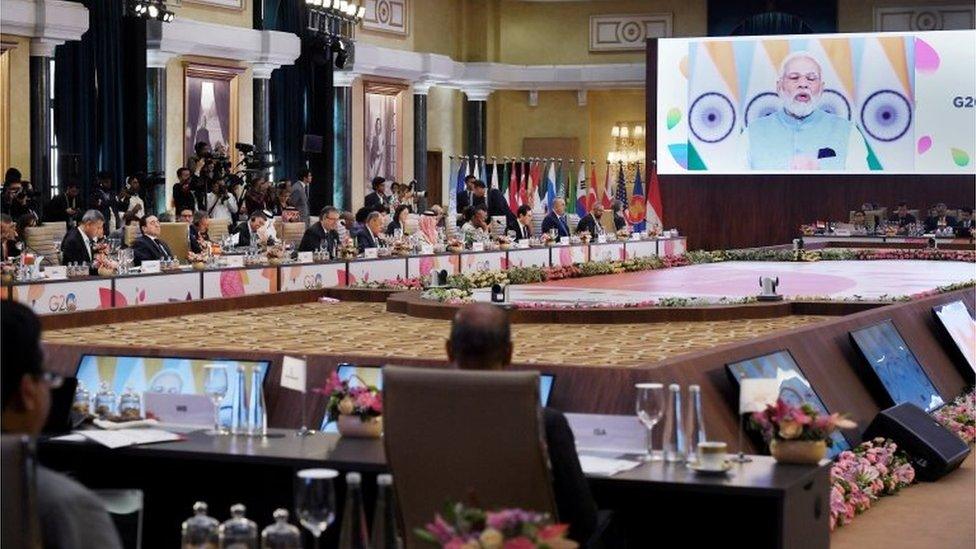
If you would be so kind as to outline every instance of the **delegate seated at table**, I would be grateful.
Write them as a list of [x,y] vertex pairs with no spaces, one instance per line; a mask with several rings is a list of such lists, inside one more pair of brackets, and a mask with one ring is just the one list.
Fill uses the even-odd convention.
[[973,209],[968,207],[960,208],[960,216],[955,225],[956,236],[963,238],[968,238],[972,237],[974,228]]
[[336,258],[339,246],[339,237],[338,228],[340,217],[339,211],[335,207],[327,206],[321,210],[318,223],[313,224],[305,231],[298,247],[298,252],[308,252],[323,249],[328,250],[330,258]]
[[553,202],[552,210],[544,219],[542,223],[541,232],[546,234],[553,230],[557,231],[557,237],[566,237],[570,236],[570,232],[567,220],[565,214],[566,204],[564,198],[556,198]]
[[533,218],[533,214],[530,206],[526,205],[521,205],[518,209],[515,223],[510,223],[505,230],[510,233],[514,232],[515,236],[515,240],[523,240],[531,238],[532,234],[531,230]]
[[957,221],[954,217],[947,215],[947,206],[943,203],[938,203],[934,208],[932,214],[925,221],[925,228],[926,232],[931,232],[948,227],[955,227]]
[[[46,423],[51,404],[50,389],[58,386],[64,380],[44,370],[44,358],[41,348],[41,326],[38,318],[28,307],[10,300],[0,308],[2,323],[2,341],[16,344],[5,343],[0,350],[0,368],[2,372],[2,414],[0,425],[5,435],[26,435],[37,437]],[[38,464],[35,469],[36,496],[35,503],[42,544],[46,548],[99,549],[114,549],[122,546],[112,521],[98,496],[76,481]],[[7,477],[4,482],[15,482]]]
[[256,246],[274,246],[276,242],[273,236],[271,236],[267,216],[261,211],[257,211],[252,213],[247,221],[242,222],[236,226],[234,232],[238,237],[237,242],[237,246],[241,247]]
[[97,269],[94,264],[95,252],[93,248],[97,240],[103,236],[104,216],[97,210],[92,209],[85,212],[79,225],[70,229],[65,235],[61,243],[62,265],[89,263],[91,275],[97,274]]
[[908,207],[906,202],[900,202],[897,206],[895,214],[890,217],[888,221],[889,223],[897,225],[899,228],[903,228],[909,225],[916,224],[917,220],[914,215],[908,212]]
[[604,210],[603,205],[598,203],[593,206],[592,211],[581,219],[578,224],[576,230],[577,234],[584,231],[588,232],[591,236],[595,237],[605,233],[601,220]]
[[[553,474],[553,488],[559,520],[570,525],[569,538],[582,544],[588,542],[596,530],[598,521],[598,509],[580,464],[575,444],[575,438],[563,413],[547,406],[543,411],[546,444]],[[503,309],[487,304],[480,303],[464,306],[454,316],[446,349],[449,363],[455,368],[465,370],[502,371],[510,365],[514,349],[509,318]]]
[[359,253],[363,253],[366,248],[377,248],[381,246],[381,241],[380,236],[382,232],[381,228],[383,220],[383,215],[376,211],[371,211],[366,217],[365,226],[357,235],[357,244]]
[[143,234],[135,239],[131,247],[133,251],[133,265],[140,266],[142,262],[147,261],[169,260],[174,257],[172,251],[166,242],[159,239],[161,228],[158,218],[154,215],[150,215],[144,217],[139,220],[139,225]]

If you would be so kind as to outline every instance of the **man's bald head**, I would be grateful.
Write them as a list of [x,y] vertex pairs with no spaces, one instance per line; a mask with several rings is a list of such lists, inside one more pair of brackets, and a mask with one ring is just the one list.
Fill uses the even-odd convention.
[[497,306],[481,303],[467,305],[461,308],[455,315],[452,321],[450,337],[446,346],[449,361],[459,369],[490,370],[504,369],[511,361],[513,349],[509,319],[506,311]]

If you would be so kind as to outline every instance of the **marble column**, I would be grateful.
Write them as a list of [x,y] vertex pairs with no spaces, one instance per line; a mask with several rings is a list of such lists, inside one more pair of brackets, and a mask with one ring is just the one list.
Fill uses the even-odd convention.
[[334,71],[333,76],[334,95],[333,126],[334,131],[332,172],[333,190],[332,204],[336,207],[348,211],[352,208],[351,200],[352,192],[351,172],[352,152],[352,83],[358,75],[343,71]]
[[[414,170],[413,177],[416,182],[416,191],[427,191],[427,96],[431,85],[426,83],[415,83],[413,87],[414,115]],[[422,199],[417,202],[425,208],[427,203],[426,199]]]
[[35,38],[30,41],[29,83],[30,93],[30,149],[31,167],[30,179],[35,190],[41,192],[43,196],[51,196],[51,149],[53,142],[51,107],[51,96],[53,84],[51,77],[51,64],[56,46],[63,42]]
[[464,154],[470,156],[485,156],[486,150],[486,122],[487,100],[492,90],[480,88],[464,89],[465,99],[464,107],[465,147]]
[[[147,211],[156,214],[166,211],[167,207],[166,192],[167,182],[166,165],[166,64],[175,54],[154,49],[147,49],[146,55],[147,77],[147,169],[150,173],[156,172],[162,179],[163,183],[155,186],[152,190],[152,203],[147,205]],[[174,179],[176,174],[171,174]]]
[[[279,65],[264,63],[256,63],[252,65],[253,89],[253,144],[255,148],[255,157],[269,162],[275,158],[271,149],[270,128],[270,80],[272,73]],[[271,176],[272,168],[264,170],[265,176]],[[289,177],[291,174],[277,174],[277,178]]]

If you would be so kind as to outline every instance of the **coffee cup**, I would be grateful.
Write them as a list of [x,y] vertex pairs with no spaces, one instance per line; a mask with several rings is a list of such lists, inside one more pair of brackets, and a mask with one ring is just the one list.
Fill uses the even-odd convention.
[[727,454],[727,446],[725,442],[715,441],[700,442],[697,446],[698,462],[699,468],[710,470],[720,470],[724,468]]

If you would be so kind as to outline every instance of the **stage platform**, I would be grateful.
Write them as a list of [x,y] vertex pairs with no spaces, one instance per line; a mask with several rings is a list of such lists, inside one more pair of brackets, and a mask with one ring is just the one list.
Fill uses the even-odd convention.
[[[758,295],[759,279],[764,276],[780,277],[778,292],[788,298],[810,298],[882,300],[886,297],[912,295],[933,290],[939,287],[967,281],[976,277],[973,263],[950,261],[901,260],[877,260],[872,261],[762,262],[740,261],[693,265],[684,267],[561,280],[534,284],[510,286],[509,301],[513,303],[551,304],[556,305],[569,303],[592,304],[642,304],[667,298],[696,298],[716,302],[722,298],[738,299]],[[488,301],[488,289],[475,292],[476,299]]]

